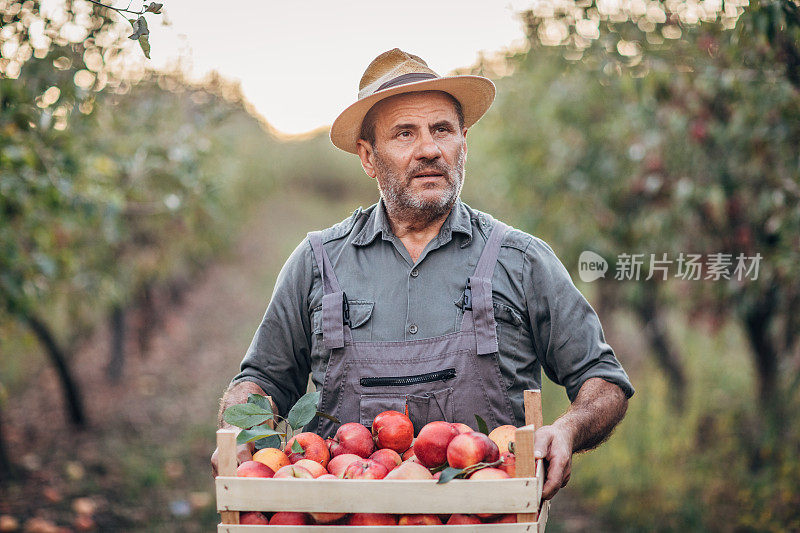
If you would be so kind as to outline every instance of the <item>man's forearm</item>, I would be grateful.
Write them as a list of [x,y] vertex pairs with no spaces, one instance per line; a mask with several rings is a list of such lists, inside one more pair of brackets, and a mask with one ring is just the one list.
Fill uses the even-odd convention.
[[[228,388],[224,394],[220,402],[220,407],[218,415],[218,428],[232,428],[233,426],[224,421],[223,416],[224,411],[232,405],[241,404],[246,403],[250,394],[257,394],[266,396],[266,394],[260,386],[253,382],[247,381],[242,381]],[[276,407],[271,397],[267,396],[273,409],[273,412],[277,412]]]
[[609,437],[613,429],[623,418],[627,409],[627,399],[625,394],[619,386],[599,378],[589,378],[581,387],[577,396],[566,413],[557,419],[553,425],[566,429],[572,436],[572,446],[573,452],[585,451],[596,447]]

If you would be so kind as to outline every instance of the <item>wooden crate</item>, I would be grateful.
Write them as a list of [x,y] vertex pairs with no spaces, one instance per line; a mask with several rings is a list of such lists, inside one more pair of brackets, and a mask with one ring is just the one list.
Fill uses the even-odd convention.
[[534,430],[542,424],[540,391],[525,391],[526,426],[516,430],[516,479],[475,481],[457,479],[444,484],[423,480],[343,480],[236,478],[236,430],[219,430],[216,435],[219,452],[219,476],[215,479],[217,508],[222,518],[217,533],[330,531],[380,531],[388,526],[345,526],[337,525],[289,526],[239,525],[239,511],[275,511],[413,514],[473,514],[478,513],[517,514],[518,523],[467,525],[411,526],[392,526],[391,531],[428,532],[444,531],[517,532],[544,532],[550,502],[542,502],[543,460],[534,460]]

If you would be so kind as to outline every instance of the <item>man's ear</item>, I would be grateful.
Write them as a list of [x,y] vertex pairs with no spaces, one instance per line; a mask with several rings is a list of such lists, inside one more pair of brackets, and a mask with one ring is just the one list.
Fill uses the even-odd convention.
[[357,152],[361,161],[362,167],[367,175],[374,179],[375,179],[377,174],[374,165],[374,149],[372,144],[362,138],[357,141]]

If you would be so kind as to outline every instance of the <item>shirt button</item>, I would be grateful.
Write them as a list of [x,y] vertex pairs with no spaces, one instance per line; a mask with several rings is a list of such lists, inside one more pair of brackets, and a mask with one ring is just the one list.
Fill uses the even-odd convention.
[[419,271],[415,268],[410,273],[411,276],[413,277],[417,277],[419,275]]
[[417,325],[413,324],[411,324],[408,329],[409,333],[412,334],[416,334],[418,330],[418,329]]

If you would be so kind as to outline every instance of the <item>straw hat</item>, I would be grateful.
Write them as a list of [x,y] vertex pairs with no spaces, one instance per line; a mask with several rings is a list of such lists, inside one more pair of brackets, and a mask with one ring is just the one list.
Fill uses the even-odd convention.
[[355,154],[363,119],[372,106],[381,100],[391,96],[407,92],[437,90],[447,92],[461,103],[464,115],[464,127],[469,127],[479,120],[492,104],[495,94],[495,87],[492,81],[484,77],[472,75],[448,76],[441,77],[428,67],[425,61],[418,57],[395,48],[380,55],[369,64],[360,81],[357,101],[344,110],[336,119],[331,127],[330,136],[334,145],[343,150]]

